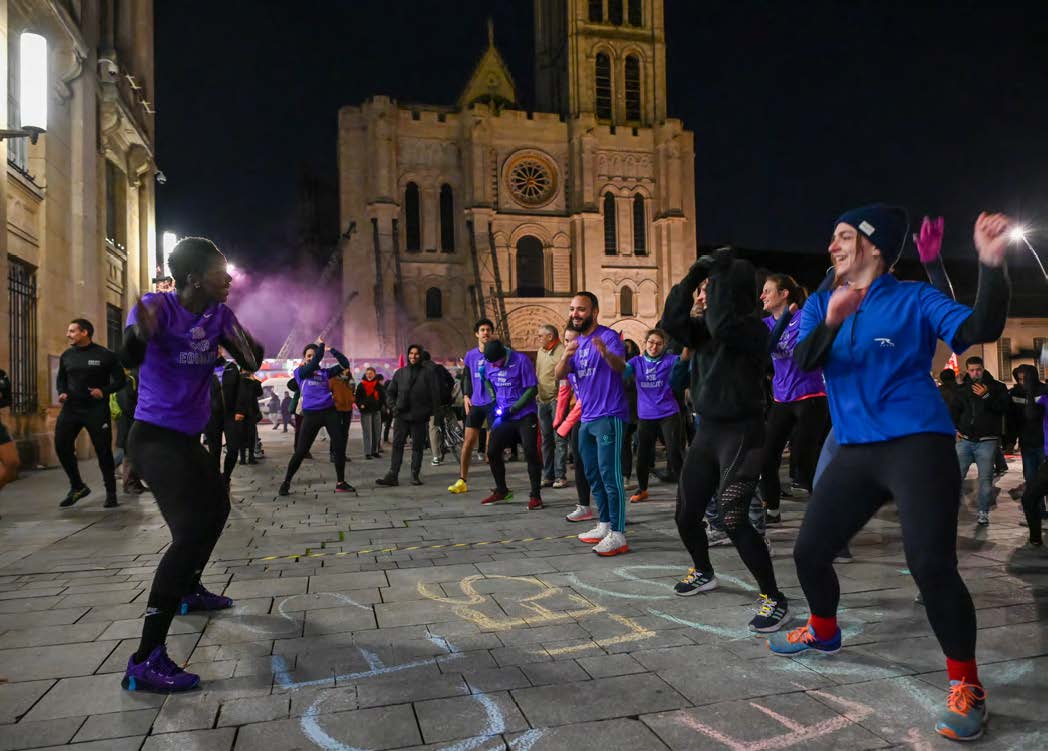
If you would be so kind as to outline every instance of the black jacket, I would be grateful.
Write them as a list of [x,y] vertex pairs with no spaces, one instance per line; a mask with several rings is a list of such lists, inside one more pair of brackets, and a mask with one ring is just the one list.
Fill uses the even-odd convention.
[[[663,324],[668,334],[692,350],[691,400],[696,413],[705,419],[722,420],[761,419],[765,406],[764,373],[770,362],[768,350],[768,330],[758,312],[755,268],[749,262],[733,258],[730,252],[722,250],[695,263],[685,278],[669,292],[663,314]],[[702,318],[691,318],[695,290],[708,274],[707,309]]]
[[356,405],[361,413],[370,413],[382,411],[382,401],[384,397],[382,386],[376,382],[373,391],[373,396],[369,397],[364,385],[366,379],[362,379],[357,385],[354,396]]
[[237,393],[235,407],[235,413],[244,415],[246,421],[255,424],[261,420],[261,411],[258,401],[263,392],[261,383],[246,374],[238,373]]
[[431,363],[421,362],[416,365],[408,365],[397,370],[390,381],[387,390],[387,402],[394,415],[408,421],[415,421],[427,419],[433,415],[435,405],[440,405],[439,386],[436,370]]
[[[1021,449],[1044,448],[1044,429],[1043,424],[1044,408],[1036,402],[1037,395],[1042,394],[1045,385],[1039,381],[1037,367],[1023,364],[1016,368],[1015,373],[1021,370],[1026,373],[1026,385],[1015,385],[1009,390],[1010,405],[1009,409]],[[1028,405],[1028,396],[1031,392],[1034,396]]]
[[1007,390],[1004,385],[992,377],[989,372],[984,370],[981,383],[989,389],[983,396],[977,396],[972,389],[974,384],[967,375],[959,386],[957,393],[960,404],[960,414],[957,423],[958,431],[965,439],[978,440],[983,438],[1000,437],[1003,430],[1003,420],[1009,406],[1009,398]]
[[961,385],[956,382],[944,382],[939,387],[939,391],[950,413],[951,418],[956,429],[959,429],[962,407],[962,398],[960,392]]
[[[108,396],[121,390],[126,382],[125,372],[116,353],[92,342],[84,348],[70,347],[61,356],[56,381],[57,393],[69,395],[65,406],[71,408],[90,408],[95,407],[108,409]],[[94,399],[89,392],[92,388],[100,389],[105,396],[101,399]]]

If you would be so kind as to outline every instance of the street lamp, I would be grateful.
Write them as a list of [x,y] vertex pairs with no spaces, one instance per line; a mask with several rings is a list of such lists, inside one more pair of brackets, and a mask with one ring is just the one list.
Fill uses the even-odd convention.
[[41,35],[25,31],[20,37],[19,78],[19,103],[21,127],[16,129],[0,129],[0,140],[15,137],[28,137],[32,143],[36,143],[39,135],[47,130],[47,107],[48,85],[47,54],[47,40]]

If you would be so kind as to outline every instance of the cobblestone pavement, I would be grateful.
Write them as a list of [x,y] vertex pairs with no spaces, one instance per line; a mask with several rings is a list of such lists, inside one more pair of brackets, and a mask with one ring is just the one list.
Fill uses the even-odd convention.
[[[471,493],[453,497],[444,490],[457,474],[454,466],[424,467],[425,486],[375,490],[384,462],[363,460],[355,424],[349,478],[360,490],[359,497],[336,495],[325,444],[317,444],[286,499],[275,495],[290,450],[287,436],[264,429],[265,463],[236,469],[230,522],[204,578],[208,587],[237,599],[232,611],[176,618],[169,642],[171,656],[203,676],[201,690],[171,697],[121,691],[121,671],[137,642],[148,586],[168,536],[151,496],[121,497],[122,507],[104,511],[97,467],[85,461],[83,474],[96,493],[68,511],[56,506],[66,489],[60,471],[33,472],[0,495],[0,750],[71,745],[84,751],[310,749],[582,750],[725,749],[732,751],[950,747],[932,732],[933,713],[944,703],[944,665],[905,567],[894,510],[886,509],[854,542],[855,563],[839,566],[846,648],[839,655],[793,659],[770,656],[763,641],[745,631],[757,594],[731,547],[712,551],[723,586],[699,597],[676,598],[670,588],[689,566],[673,523],[672,488],[655,485],[652,502],[629,506],[631,554],[603,560],[568,535],[581,531],[562,517],[573,508],[574,490],[546,490],[546,510],[527,512],[523,464],[509,464],[516,500],[484,509],[478,501],[491,482],[485,465],[475,466]],[[1003,490],[989,528],[975,528],[971,479],[960,526],[960,565],[979,611],[979,659],[990,699],[992,721],[979,749],[1048,749],[1043,713],[1048,693],[1048,558],[1017,549],[1025,539],[1016,504]],[[772,528],[778,577],[791,601],[795,623],[807,614],[790,553],[804,504],[784,502],[784,526]],[[1020,477],[1016,463],[998,485],[1011,489]]]

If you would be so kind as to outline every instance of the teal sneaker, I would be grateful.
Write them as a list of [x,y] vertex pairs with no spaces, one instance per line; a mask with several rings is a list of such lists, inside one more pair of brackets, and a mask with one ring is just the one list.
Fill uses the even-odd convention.
[[980,686],[962,681],[950,681],[950,692],[947,698],[947,707],[936,724],[936,732],[947,738],[958,741],[971,741],[980,738],[983,734],[988,715],[985,690]]
[[804,625],[788,632],[775,634],[768,639],[768,646],[773,653],[780,655],[790,656],[813,650],[828,654],[837,653],[841,648],[841,631],[838,627],[833,637],[827,640],[820,640],[816,637],[814,628],[809,625]]

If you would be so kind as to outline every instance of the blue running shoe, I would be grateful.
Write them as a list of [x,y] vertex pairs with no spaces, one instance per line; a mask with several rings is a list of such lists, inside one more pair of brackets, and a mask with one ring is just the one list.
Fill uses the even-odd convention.
[[958,741],[972,741],[982,736],[988,717],[985,690],[980,686],[962,681],[950,681],[950,692],[947,698],[947,706],[936,725],[936,732],[947,738]]
[[774,653],[780,655],[791,656],[812,650],[828,654],[837,653],[841,648],[841,631],[838,627],[833,637],[827,640],[820,640],[816,637],[814,628],[809,625],[804,625],[788,632],[775,634],[768,639],[769,648]]

